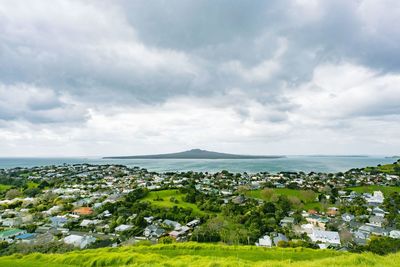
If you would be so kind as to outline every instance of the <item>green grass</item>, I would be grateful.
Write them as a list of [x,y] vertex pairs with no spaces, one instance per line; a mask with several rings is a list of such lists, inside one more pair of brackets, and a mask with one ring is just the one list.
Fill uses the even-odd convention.
[[367,186],[351,187],[347,188],[348,190],[352,190],[358,193],[371,193],[374,191],[382,191],[382,192],[385,196],[389,196],[392,192],[396,192],[400,193],[400,187],[391,186],[387,186],[369,185],[371,186]]
[[9,185],[0,184],[0,192],[5,191],[6,191],[12,187]]
[[400,159],[396,161],[396,164],[386,164],[374,167],[368,167],[364,168],[364,170],[370,172],[375,170],[376,171],[388,174],[399,174],[400,172],[400,168],[399,170],[400,164]]
[[[169,190],[153,191],[149,192],[146,197],[143,198],[142,201],[148,201],[153,205],[159,207],[167,208],[171,208],[174,206],[185,208],[190,208],[194,211],[193,212],[201,214],[205,213],[199,209],[196,204],[184,202],[183,197],[186,195],[177,190],[171,189],[173,190]],[[177,200],[178,200],[178,203],[175,203],[169,200],[173,197]],[[163,200],[156,200],[157,198],[161,198]]]
[[27,187],[31,189],[32,188],[37,188],[39,184],[32,181],[28,181],[30,182],[27,182]]
[[[284,188],[271,188],[273,191],[277,196],[282,195],[284,195],[288,197],[296,197],[300,200],[304,202],[304,208],[307,209],[314,209],[316,208],[321,209],[322,207],[321,203],[320,203],[316,201],[309,201],[304,198],[303,194],[304,190],[300,190]],[[259,190],[255,190],[247,191],[246,195],[254,198],[266,200],[268,201],[270,199],[265,198],[262,193],[262,189],[257,189]]]
[[191,242],[177,244],[145,246],[129,246],[117,248],[107,248],[90,250],[76,251],[64,254],[32,254],[23,256],[18,254],[4,257],[0,257],[0,266],[4,267],[13,266],[29,267],[78,266],[90,267],[101,266],[222,266],[312,266],[380,266],[400,266],[400,253],[386,256],[379,256],[368,253],[360,254],[355,254],[330,250],[314,250],[302,248],[274,248],[270,249],[251,246],[229,246],[217,244],[200,244]]

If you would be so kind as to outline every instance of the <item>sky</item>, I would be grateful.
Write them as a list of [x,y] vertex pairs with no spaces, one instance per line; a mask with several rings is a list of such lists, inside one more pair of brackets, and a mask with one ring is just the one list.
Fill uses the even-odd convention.
[[400,151],[400,26],[400,1],[396,0],[275,0],[268,1],[210,0],[148,0],[144,1],[110,0],[83,1],[43,0],[35,1],[1,0],[0,5],[0,157],[30,156],[98,156],[167,153],[197,148],[230,153],[271,155],[346,154],[399,155]]

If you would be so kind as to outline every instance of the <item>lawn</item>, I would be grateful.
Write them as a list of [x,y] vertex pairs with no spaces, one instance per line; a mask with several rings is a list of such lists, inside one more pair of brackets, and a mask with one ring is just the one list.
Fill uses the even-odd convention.
[[27,187],[31,189],[32,188],[37,188],[39,184],[32,181],[28,181],[30,182],[27,182]]
[[[173,190],[169,190],[153,191],[149,192],[146,197],[143,198],[142,201],[149,201],[152,205],[160,207],[170,208],[174,206],[185,208],[190,208],[196,213],[203,214],[201,213],[205,213],[199,209],[196,204],[184,202],[183,197],[186,195],[177,190],[171,189]],[[170,200],[172,197],[176,199],[177,203],[174,202]]]
[[6,191],[12,187],[9,185],[0,184],[0,192],[5,191]]
[[364,168],[364,170],[370,172],[374,170],[378,170],[377,171],[389,174],[399,174],[400,170],[400,159],[395,162],[396,163],[390,164],[388,164],[380,165],[376,167],[368,167]]
[[390,195],[390,193],[395,192],[396,192],[400,193],[400,187],[391,186],[387,186],[369,185],[371,186],[367,186],[351,187],[347,188],[348,190],[352,190],[358,193],[371,193],[374,191],[382,191],[382,193],[386,196]]
[[[316,208],[321,209],[322,207],[321,203],[318,202],[314,200],[310,200],[306,198],[306,191],[304,190],[300,190],[284,188],[271,188],[271,189],[276,196],[284,195],[288,197],[296,197],[304,203],[304,208],[307,209],[314,209]],[[259,189],[257,190],[253,190],[247,191],[246,195],[253,198],[262,199],[267,201],[271,199],[269,199],[263,195],[262,190],[263,189]]]
[[81,266],[203,266],[294,266],[367,266],[400,266],[400,254],[392,254],[384,257],[375,255],[369,253],[355,254],[330,250],[314,250],[302,248],[273,248],[269,249],[252,246],[230,246],[218,244],[201,244],[189,242],[165,245],[141,246],[129,246],[117,248],[107,248],[90,250],[76,251],[64,254],[44,254],[16,255],[0,257],[0,266],[9,267],[19,266],[26,267]]

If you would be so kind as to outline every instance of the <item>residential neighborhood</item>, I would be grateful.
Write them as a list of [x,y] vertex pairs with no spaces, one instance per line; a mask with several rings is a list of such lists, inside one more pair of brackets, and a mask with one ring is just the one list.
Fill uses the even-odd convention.
[[267,247],[304,246],[323,249],[351,250],[354,246],[365,246],[374,237],[400,238],[400,200],[399,193],[400,179],[398,175],[368,172],[362,169],[354,169],[344,173],[297,173],[293,172],[269,173],[230,173],[226,171],[215,173],[176,172],[158,173],[136,167],[132,168],[121,165],[99,165],[78,164],[73,165],[4,169],[0,170],[0,182],[2,186],[0,205],[0,240],[5,246],[32,245],[57,242],[73,249],[81,249],[108,246],[113,247],[144,242],[156,243],[183,242],[187,241],[208,242],[221,241],[230,244],[247,244]]

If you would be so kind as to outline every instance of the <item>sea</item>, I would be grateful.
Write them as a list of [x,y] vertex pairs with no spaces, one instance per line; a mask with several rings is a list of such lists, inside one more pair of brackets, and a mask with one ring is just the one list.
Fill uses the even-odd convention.
[[359,168],[369,166],[375,166],[394,162],[398,159],[382,156],[289,156],[282,158],[260,159],[103,159],[98,157],[54,158],[0,158],[0,169],[7,169],[17,167],[29,167],[42,166],[72,164],[81,164],[85,163],[98,165],[103,164],[118,164],[125,165],[129,167],[138,167],[157,172],[180,172],[185,171],[206,172],[213,173],[224,170],[236,173],[241,173],[245,172],[250,173],[265,172],[276,173],[281,171],[326,172],[343,172],[353,168]]

